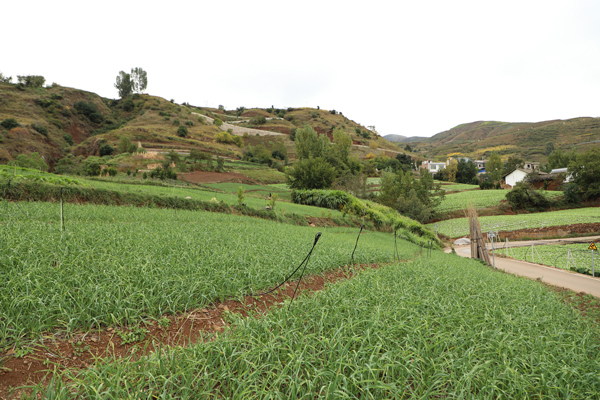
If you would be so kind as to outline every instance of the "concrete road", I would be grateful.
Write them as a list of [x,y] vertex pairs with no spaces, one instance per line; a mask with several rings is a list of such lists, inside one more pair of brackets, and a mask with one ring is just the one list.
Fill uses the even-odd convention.
[[[500,257],[495,257],[495,267],[515,275],[522,276],[532,279],[539,279],[544,282],[552,285],[590,294],[600,298],[600,278],[596,278],[586,275],[560,269],[518,260]],[[516,247],[525,246],[533,244],[549,244],[564,243],[565,241],[592,242],[596,243],[600,242],[600,236],[585,237],[562,239],[539,240],[509,243],[509,247]],[[463,257],[470,257],[470,245],[464,246],[455,246],[456,253]],[[452,249],[446,249],[449,253]]]

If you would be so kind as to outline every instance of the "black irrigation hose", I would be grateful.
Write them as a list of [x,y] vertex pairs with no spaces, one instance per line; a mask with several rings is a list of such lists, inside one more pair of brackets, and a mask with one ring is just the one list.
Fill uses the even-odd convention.
[[364,229],[364,225],[361,225],[359,233],[357,237],[356,243],[353,251],[351,257],[351,263],[353,266],[354,262],[354,254],[358,244],[359,239],[363,229]]
[[[288,276],[285,279],[282,283],[275,287],[265,292],[256,294],[250,294],[250,296],[260,296],[265,295],[271,293],[286,283],[302,266],[304,263],[304,268],[301,274],[303,275],[307,264],[314,249],[321,235],[321,231],[316,233],[314,241],[312,248],[304,259],[294,271]],[[298,282],[298,286],[302,277],[301,276]],[[298,287],[297,285],[296,289],[297,291]],[[296,291],[295,290],[294,295],[295,296]],[[293,300],[294,296],[292,299]]]

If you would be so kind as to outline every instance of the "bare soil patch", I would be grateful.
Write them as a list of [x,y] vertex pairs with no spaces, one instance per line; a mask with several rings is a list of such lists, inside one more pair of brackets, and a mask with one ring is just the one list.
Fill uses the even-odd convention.
[[[212,340],[216,334],[223,333],[229,327],[224,317],[224,313],[236,313],[246,317],[250,315],[264,315],[270,308],[281,305],[284,300],[292,297],[299,281],[290,281],[271,293],[260,296],[246,296],[242,301],[230,300],[184,314],[173,316],[165,316],[169,323],[161,325],[153,319],[139,326],[147,331],[145,339],[134,343],[124,344],[118,332],[130,332],[130,328],[110,327],[94,331],[76,333],[68,337],[63,333],[48,333],[39,344],[32,347],[32,353],[18,358],[14,349],[0,355],[0,360],[4,359],[0,369],[0,399],[21,397],[23,390],[19,389],[11,394],[10,390],[26,385],[32,385],[48,382],[55,368],[60,372],[67,369],[80,370],[93,367],[96,362],[107,357],[123,358],[133,355],[137,356],[150,353],[157,346],[185,346],[204,341]],[[326,284],[352,278],[357,270],[380,268],[379,264],[355,265],[353,269],[341,268],[324,274],[305,277],[300,283],[296,296],[305,295],[323,290]]]

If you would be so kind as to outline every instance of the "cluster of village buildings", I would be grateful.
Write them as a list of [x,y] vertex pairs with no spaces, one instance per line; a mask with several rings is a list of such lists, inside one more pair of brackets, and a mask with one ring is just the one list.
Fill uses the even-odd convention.
[[[537,181],[533,182],[534,186],[545,187],[549,186],[547,182],[554,181],[561,174],[565,175],[564,183],[568,182],[572,179],[567,174],[567,168],[562,168],[554,169],[547,173],[540,170],[540,163],[527,161],[523,165],[506,174],[502,178],[502,186],[509,189],[514,187],[518,183],[524,180],[530,173],[537,172]],[[486,172],[486,166],[487,160],[473,160],[467,157],[450,157],[444,162],[435,162],[427,160],[421,163],[420,168],[427,169],[432,175],[438,172],[454,162],[458,162],[462,160],[474,162],[478,169],[478,174],[482,174]]]

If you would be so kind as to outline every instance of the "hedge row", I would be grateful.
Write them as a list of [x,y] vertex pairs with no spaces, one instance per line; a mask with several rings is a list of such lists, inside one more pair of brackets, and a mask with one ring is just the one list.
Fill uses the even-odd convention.
[[[336,190],[318,190],[293,190],[291,197],[293,202],[299,204],[310,205],[338,210],[347,213],[361,217],[364,217],[371,221],[377,229],[383,230],[387,228],[396,231],[401,230],[405,230],[414,235],[418,235],[424,239],[435,242],[437,246],[441,246],[441,242],[437,236],[431,231],[418,222],[402,215],[390,208],[374,202],[365,200],[361,200],[345,192]],[[409,240],[415,242],[411,238],[404,236]]]

